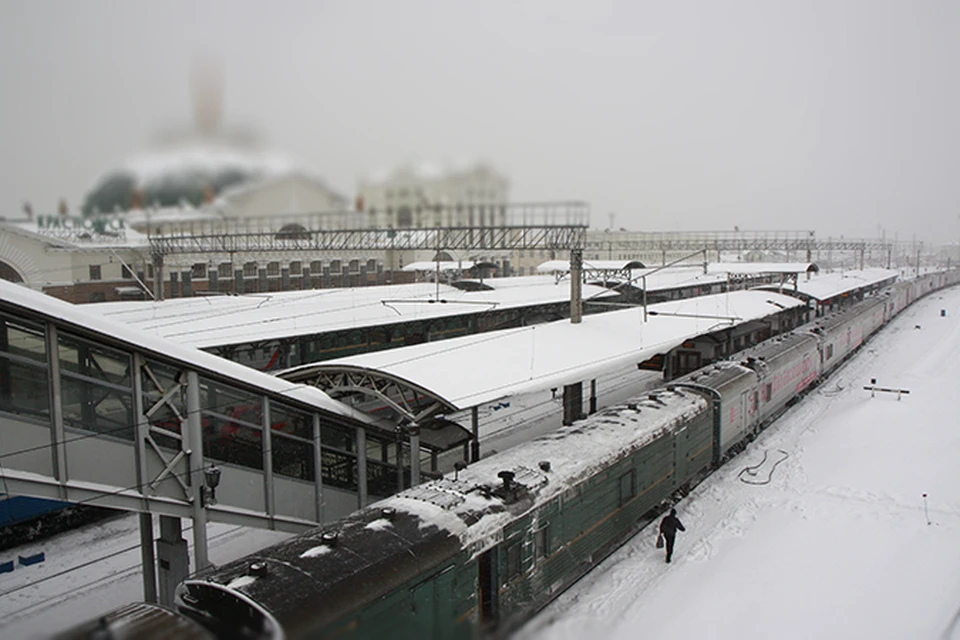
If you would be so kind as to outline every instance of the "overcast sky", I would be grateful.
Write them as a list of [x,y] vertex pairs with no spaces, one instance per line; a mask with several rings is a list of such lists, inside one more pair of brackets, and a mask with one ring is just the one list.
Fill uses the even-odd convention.
[[591,203],[593,227],[606,227],[615,212],[615,226],[637,230],[814,229],[818,235],[877,236],[882,226],[890,237],[960,240],[960,75],[960,3],[953,0],[738,0],[598,2],[530,1],[169,2],[0,0],[0,215],[16,214],[26,199],[39,211],[51,211],[61,195],[76,206],[101,173],[146,147],[159,129],[192,121],[189,80],[193,61],[206,52],[220,57],[225,70],[225,122],[256,125],[269,143],[352,197],[359,176],[405,162],[483,158],[510,177],[514,201],[581,199]]

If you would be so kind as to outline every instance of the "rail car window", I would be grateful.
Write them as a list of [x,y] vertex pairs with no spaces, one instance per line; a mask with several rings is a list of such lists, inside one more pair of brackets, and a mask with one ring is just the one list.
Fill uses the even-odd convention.
[[826,359],[830,360],[833,356],[834,350],[833,344],[828,344],[826,350]]
[[763,400],[766,402],[770,402],[772,395],[772,383],[766,383],[764,387],[764,395]]
[[520,541],[518,540],[509,544],[506,548],[506,572],[505,579],[508,581],[520,575],[521,571],[521,548]]

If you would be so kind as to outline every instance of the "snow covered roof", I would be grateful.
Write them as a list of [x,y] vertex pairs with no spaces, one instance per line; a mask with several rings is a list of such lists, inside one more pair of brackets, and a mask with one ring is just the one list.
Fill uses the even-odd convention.
[[[635,260],[583,260],[583,270],[612,270],[643,269],[645,266],[642,262]],[[566,273],[570,271],[570,262],[566,260],[551,260],[540,264],[537,268],[538,273]]]
[[[811,276],[809,280],[798,279],[797,286],[797,293],[819,301],[825,300],[854,291],[861,288],[877,285],[889,280],[897,279],[898,271],[878,268],[871,268],[860,271],[850,271],[831,273],[821,273],[815,276]],[[758,288],[769,290],[775,290],[780,288],[776,285],[767,285]]]
[[245,149],[205,139],[186,144],[140,153],[130,158],[122,164],[119,170],[132,174],[138,184],[147,184],[168,179],[173,175],[195,172],[209,173],[218,171],[226,167],[233,168],[247,172],[266,175],[288,172],[294,167],[292,161],[276,153],[262,151],[254,149]]
[[751,262],[747,263],[710,263],[707,270],[712,273],[751,274],[769,274],[773,273],[790,274],[800,274],[808,272],[819,272],[819,267],[814,263],[776,263]]
[[228,201],[284,181],[298,181],[312,185],[326,192],[331,196],[341,200],[345,203],[349,200],[344,196],[334,191],[324,179],[301,170],[274,171],[262,177],[241,183],[227,188],[219,194],[216,202],[222,204]]
[[259,389],[266,393],[280,394],[319,409],[369,423],[371,418],[331,398],[318,389],[300,384],[295,384],[219,357],[162,337],[154,336],[91,311],[90,305],[75,305],[13,283],[0,279],[0,298],[7,304],[22,308],[103,336],[111,341],[123,343],[135,349],[174,359],[196,369],[227,377],[247,386]]
[[80,218],[67,218],[57,225],[49,223],[50,216],[43,216],[32,220],[4,221],[0,219],[0,228],[5,233],[15,233],[35,242],[43,242],[54,248],[68,250],[98,249],[102,248],[121,249],[144,249],[150,246],[147,236],[127,226],[119,227],[115,230],[109,225],[107,234],[98,232],[91,222]]
[[642,307],[584,316],[580,324],[572,324],[568,320],[480,334],[326,361],[295,368],[288,372],[307,368],[333,370],[342,365],[384,372],[429,390],[448,405],[464,409],[512,395],[560,386],[587,379],[619,366],[642,362],[657,354],[662,354],[692,338],[724,327],[762,318],[786,308],[803,306],[802,301],[780,294],[757,291],[739,291],[651,305],[650,309],[659,312],[644,324]]
[[[239,296],[212,296],[149,301],[110,302],[83,305],[85,309],[153,335],[176,340],[179,344],[200,348],[309,335],[353,328],[384,325],[501,309],[567,301],[570,295],[569,282],[556,283],[550,276],[524,279],[519,285],[508,278],[484,280],[493,290],[462,291],[445,284],[426,283],[254,294]],[[585,286],[584,297],[615,295],[600,287]]]

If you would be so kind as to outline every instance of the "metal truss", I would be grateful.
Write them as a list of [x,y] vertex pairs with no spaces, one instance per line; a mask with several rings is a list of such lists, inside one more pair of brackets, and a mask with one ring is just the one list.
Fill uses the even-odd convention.
[[753,250],[806,251],[846,251],[880,250],[890,248],[894,243],[881,239],[816,238],[814,231],[756,231],[734,232],[617,232],[602,238],[591,237],[586,246],[587,251],[608,251],[612,249],[623,251],[694,251],[706,249],[714,251],[749,251]]
[[358,393],[388,406],[409,423],[418,423],[442,413],[457,410],[454,406],[424,388],[399,378],[377,371],[351,367],[347,368],[334,366],[319,365],[304,372],[297,372],[293,375],[283,376],[290,381],[308,383],[322,390],[334,398],[341,398],[345,396]]
[[281,235],[274,231],[223,234],[217,233],[175,234],[150,237],[150,243],[153,256],[181,254],[234,253],[265,251],[273,252],[403,250],[471,250],[566,249],[584,246],[587,227],[579,225],[552,226],[446,227],[407,229],[367,229],[311,230],[294,238]]

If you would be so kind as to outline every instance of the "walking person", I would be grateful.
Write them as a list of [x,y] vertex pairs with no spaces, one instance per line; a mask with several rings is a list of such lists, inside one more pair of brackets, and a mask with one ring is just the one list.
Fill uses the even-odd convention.
[[664,537],[666,545],[666,564],[671,562],[674,547],[676,531],[686,531],[683,525],[677,517],[676,509],[671,509],[670,514],[662,519],[660,526],[660,534]]

